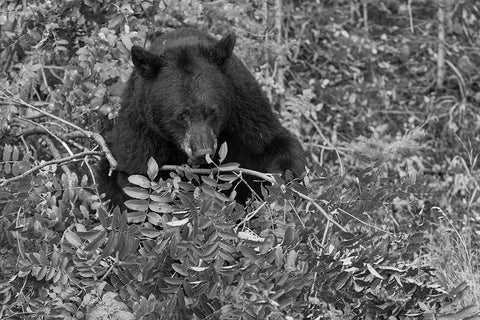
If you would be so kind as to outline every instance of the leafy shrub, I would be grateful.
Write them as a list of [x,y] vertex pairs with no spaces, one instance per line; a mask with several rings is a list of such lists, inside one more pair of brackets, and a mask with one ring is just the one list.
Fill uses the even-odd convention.
[[[479,313],[469,287],[478,288],[478,154],[478,116],[474,109],[478,100],[478,57],[469,50],[478,42],[478,5],[473,1],[460,1],[450,15],[452,31],[447,35],[449,72],[443,92],[432,88],[432,71],[436,66],[436,22],[431,20],[436,6],[431,0],[396,4],[390,1],[364,4],[350,1],[283,2],[113,1],[38,1],[24,5],[12,0],[0,4],[0,173],[0,318],[95,319],[114,317],[125,319],[260,319],[428,318],[450,316],[462,319]],[[299,181],[287,182],[276,176],[254,172],[267,181],[261,194],[244,207],[234,202],[234,188],[248,172],[238,165],[219,163],[213,172],[186,167],[159,168],[151,160],[147,176],[130,176],[128,212],[108,211],[96,191],[93,165],[104,150],[104,142],[94,131],[106,132],[121,103],[118,97],[129,74],[128,50],[159,30],[193,24],[218,34],[231,27],[239,34],[236,52],[250,67],[271,98],[285,126],[303,141],[309,153],[310,171]],[[159,170],[171,170],[170,179],[156,180]],[[365,32],[365,11],[370,19]]]

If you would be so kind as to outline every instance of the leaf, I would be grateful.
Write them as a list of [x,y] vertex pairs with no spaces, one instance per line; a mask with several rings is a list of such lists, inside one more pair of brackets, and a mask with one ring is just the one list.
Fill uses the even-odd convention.
[[45,276],[48,270],[48,267],[46,266],[42,266],[38,272],[36,276],[37,280],[39,280],[39,281],[43,279],[44,279]]
[[157,163],[153,157],[151,157],[148,162],[147,167],[147,174],[150,179],[150,180],[154,180],[157,176],[159,171],[159,168]]
[[189,218],[185,218],[185,219],[171,221],[166,223],[169,226],[173,227],[177,227],[185,225],[190,220]]
[[213,163],[213,159],[212,161],[210,154],[206,154],[205,157],[205,161],[206,159],[207,164],[211,164]]
[[68,228],[64,233],[64,237],[69,243],[78,248],[82,246],[82,242],[79,236],[70,230]]
[[107,231],[106,230],[102,230],[97,237],[84,248],[84,250],[88,252],[95,251],[101,245],[102,245],[105,240],[107,235]]
[[189,276],[189,273],[187,271],[183,270],[181,265],[177,263],[173,263],[172,266],[173,270],[180,274],[184,276]]
[[52,267],[51,269],[50,267],[50,269],[45,277],[45,280],[48,281],[52,279],[57,273],[58,270]]
[[[103,206],[100,206],[99,208],[98,206],[97,213],[101,224],[105,229],[109,227],[109,224],[107,220],[108,215],[104,209]],[[114,212],[115,214],[115,209]]]
[[123,190],[126,194],[132,198],[137,199],[144,200],[149,198],[149,194],[147,190],[143,188],[126,186],[128,187],[124,187]]
[[202,176],[201,178],[203,182],[209,186],[214,187],[218,186],[217,185],[217,181],[207,176]]
[[283,265],[283,249],[281,245],[279,243],[275,248],[274,254],[275,260],[275,265],[277,268],[281,268]]
[[192,270],[198,272],[202,272],[209,269],[209,267],[193,267],[193,266],[189,268]]
[[14,161],[18,161],[19,157],[19,151],[17,147],[16,146],[13,148],[12,159]]
[[33,64],[30,68],[30,70],[31,72],[35,72],[41,69],[42,67],[42,65],[40,64]]
[[[238,176],[237,176],[233,174],[222,174],[217,176],[219,180],[225,181],[230,183],[238,179]],[[228,171],[227,169],[226,171]]]
[[103,258],[110,256],[113,252],[117,245],[118,240],[118,236],[116,232],[110,232],[108,239],[103,249],[101,256]]
[[297,269],[296,263],[298,254],[297,253],[295,250],[292,250],[288,252],[285,263],[284,267],[285,271],[290,272],[295,272]]
[[221,146],[219,152],[218,151],[219,157],[219,162],[222,163],[225,159],[227,155],[228,151],[228,148],[226,140]]
[[141,175],[132,175],[128,177],[128,181],[131,183],[146,189],[146,188],[150,188],[151,185],[150,180],[149,180],[145,177]]
[[87,313],[84,319],[93,320],[113,319],[120,320],[133,320],[137,319],[127,306],[116,293],[112,292],[106,292],[102,298],[102,302],[97,304],[93,307],[87,309]]
[[177,286],[181,285],[184,281],[184,279],[178,278],[172,278],[166,277],[162,279],[168,284]]
[[285,230],[285,232],[282,244],[284,245],[282,246],[288,247],[294,244],[294,241],[296,241],[296,237],[295,226],[289,225],[288,225]]
[[124,45],[128,51],[130,51],[132,46],[133,46],[133,45],[130,38],[126,35],[125,34],[121,36],[121,40]]
[[139,211],[145,211],[145,213],[148,209],[148,201],[146,200],[129,200],[125,202],[125,206],[128,208],[132,210]]
[[232,232],[222,232],[224,231],[217,230],[217,234],[224,239],[234,240],[238,240],[239,237],[237,235]]
[[172,206],[170,204],[163,202],[150,202],[149,205],[149,209],[152,211],[159,213],[171,213],[173,210]]
[[148,221],[152,224],[156,226],[160,226],[162,223],[162,215],[159,214],[155,212],[149,212],[147,215]]
[[202,259],[212,259],[216,256],[218,247],[218,243],[216,242],[214,243],[204,250],[203,251],[201,254]]
[[14,162],[12,168],[12,173],[14,176],[18,176],[19,175],[21,170],[20,169],[20,162]]
[[130,223],[140,223],[144,222],[147,216],[147,213],[144,211],[136,211],[132,212],[128,212],[127,215],[127,221]]
[[222,172],[229,171],[233,171],[239,168],[241,166],[237,163],[232,162],[232,163],[223,164],[219,166],[219,170]]
[[449,292],[449,295],[452,297],[456,296],[460,294],[461,295],[465,290],[469,288],[468,282],[464,281],[461,283]]
[[150,194],[150,199],[156,202],[161,202],[163,203],[172,201],[172,197],[167,195],[162,196],[154,194]]
[[159,237],[162,233],[162,231],[152,228],[141,228],[139,231],[141,235],[142,235],[148,238],[155,238]]
[[10,156],[13,149],[11,145],[5,145],[4,149],[3,150],[3,162],[7,162],[10,161]]
[[263,242],[265,239],[259,236],[255,233],[252,231],[248,229],[244,230],[246,231],[241,231],[237,234],[240,239],[252,241],[257,242]]
[[[258,256],[254,250],[249,247],[242,245],[240,245],[239,248],[240,252],[244,255],[243,256],[251,260],[252,261],[256,261],[258,260]],[[219,253],[221,253],[220,251]]]
[[371,264],[367,263],[366,265],[369,272],[374,276],[380,279],[386,279],[378,273],[373,267]]

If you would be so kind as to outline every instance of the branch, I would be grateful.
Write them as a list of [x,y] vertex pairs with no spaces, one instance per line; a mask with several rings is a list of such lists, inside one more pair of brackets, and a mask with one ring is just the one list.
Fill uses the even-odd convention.
[[445,5],[444,0],[440,0],[439,4],[438,13],[438,35],[437,68],[437,80],[436,85],[437,89],[443,89],[444,84],[445,72],[445,25],[444,27],[445,21]]
[[33,173],[43,168],[43,167],[55,164],[61,164],[69,162],[78,158],[95,155],[103,155],[103,153],[99,151],[84,151],[86,152],[81,152],[77,154],[63,158],[44,162],[28,170],[22,174],[8,179],[0,179],[0,187],[3,187],[9,183],[15,181],[20,180]]
[[292,191],[296,193],[299,197],[308,201],[313,205],[314,205],[317,210],[329,221],[339,228],[341,230],[344,232],[347,232],[346,229],[337,222],[320,206],[314,199],[309,197],[298,191],[293,189],[291,189]]
[[19,98],[14,97],[11,93],[9,97],[5,92],[0,92],[0,100],[2,100],[9,104],[17,105],[17,106],[29,108],[58,121],[71,127],[77,130],[67,135],[71,134],[75,137],[77,137],[81,134],[86,137],[94,139],[101,149],[107,160],[110,164],[112,170],[116,168],[118,164],[116,160],[113,156],[106,143],[105,139],[98,133],[86,130],[83,129],[72,123],[43,110],[32,105]]
[[[67,181],[68,191],[69,193],[70,191],[70,195],[73,195],[73,175],[70,169],[66,164],[62,164],[61,167],[62,171],[65,173]],[[48,147],[50,150],[55,160],[61,159],[61,155],[59,151],[55,146],[55,145],[52,140],[48,137],[44,137]],[[64,143],[66,142],[61,141]]]
[[[241,174],[246,174],[260,178],[271,183],[275,183],[276,181],[273,174],[268,173],[264,173],[249,169],[241,168],[232,169],[226,168],[217,167],[213,168],[191,168],[192,173],[199,174],[205,174],[207,175],[211,173],[226,172],[235,172]],[[169,165],[163,165],[159,170],[166,171],[179,171],[177,170],[183,171],[185,166]]]
[[76,125],[69,122],[61,118],[34,106],[32,104],[28,103],[20,98],[16,97],[12,95],[11,97],[7,96],[4,92],[0,92],[0,99],[2,99],[7,102],[20,106],[25,107],[32,109],[49,117],[67,125],[72,127],[88,136],[88,131],[86,131]]

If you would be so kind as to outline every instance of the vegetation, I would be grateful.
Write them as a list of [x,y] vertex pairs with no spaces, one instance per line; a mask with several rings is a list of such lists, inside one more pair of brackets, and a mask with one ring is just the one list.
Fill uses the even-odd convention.
[[[479,159],[480,147],[480,5],[474,0],[275,1],[109,0],[8,0],[0,3],[0,319],[471,319],[480,317],[480,170]],[[262,84],[285,126],[301,140],[308,154],[309,168],[302,178],[289,181],[268,173],[247,172],[235,163],[216,163],[216,169],[208,172],[187,166],[159,168],[153,159],[149,163],[147,176],[130,176],[128,211],[108,210],[96,190],[94,173],[97,160],[108,151],[102,136],[111,127],[119,108],[122,89],[131,71],[129,48],[134,44],[144,45],[153,33],[185,25],[196,26],[217,35],[233,29],[238,35],[236,51]],[[264,194],[243,206],[224,194],[239,184],[246,173],[266,178]],[[155,179],[161,170],[172,170],[168,181]],[[220,149],[220,159],[228,153],[227,144]]]

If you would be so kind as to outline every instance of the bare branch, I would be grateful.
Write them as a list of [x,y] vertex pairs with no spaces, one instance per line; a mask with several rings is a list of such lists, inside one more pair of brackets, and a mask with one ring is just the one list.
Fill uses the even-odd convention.
[[14,181],[20,180],[33,173],[40,170],[44,167],[55,164],[62,164],[67,163],[79,158],[96,155],[103,155],[103,153],[99,151],[84,151],[86,152],[81,152],[75,155],[49,161],[44,162],[32,168],[20,175],[7,179],[0,179],[0,187],[3,187],[8,184]]
[[291,190],[295,193],[299,196],[299,197],[308,201],[313,205],[314,205],[317,210],[329,221],[339,228],[341,230],[347,233],[346,229],[337,222],[320,206],[314,199],[303,194],[296,190],[292,189]]
[[[98,133],[91,131],[85,130],[72,123],[43,110],[34,106],[33,104],[28,103],[21,99],[13,96],[11,93],[9,97],[5,92],[0,92],[0,101],[2,100],[6,103],[28,108],[29,108],[58,121],[71,127],[75,129],[76,131],[65,135],[72,135],[72,137],[79,137],[79,133],[88,138],[93,138],[100,147],[104,154],[113,171],[117,167],[118,163],[109,149],[104,138]],[[49,131],[44,128],[46,131]]]

